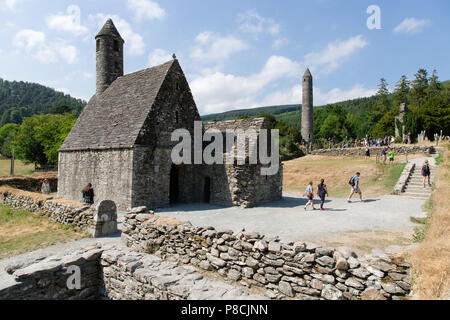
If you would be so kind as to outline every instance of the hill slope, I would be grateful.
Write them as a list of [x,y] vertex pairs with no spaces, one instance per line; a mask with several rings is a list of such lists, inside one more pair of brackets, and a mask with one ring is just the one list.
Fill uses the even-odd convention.
[[21,123],[23,117],[28,117],[37,114],[41,114],[50,113],[53,107],[59,107],[65,105],[71,108],[74,114],[78,116],[86,104],[86,102],[72,97],[63,93],[42,85],[34,83],[12,81],[7,81],[0,78],[0,126],[9,123]]

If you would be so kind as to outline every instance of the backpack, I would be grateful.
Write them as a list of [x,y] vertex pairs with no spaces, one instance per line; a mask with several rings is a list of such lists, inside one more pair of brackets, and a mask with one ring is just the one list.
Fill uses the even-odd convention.
[[353,176],[349,181],[349,186],[350,184],[353,188],[355,185],[355,181]]

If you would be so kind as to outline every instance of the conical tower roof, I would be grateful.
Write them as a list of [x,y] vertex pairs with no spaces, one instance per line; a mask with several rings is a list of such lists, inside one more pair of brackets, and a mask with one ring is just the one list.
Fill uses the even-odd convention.
[[312,75],[308,67],[303,76],[304,77],[312,77]]
[[114,36],[118,37],[123,40],[123,39],[119,33],[112,20],[113,19],[108,19],[101,30],[100,31],[97,35],[96,38],[100,36]]

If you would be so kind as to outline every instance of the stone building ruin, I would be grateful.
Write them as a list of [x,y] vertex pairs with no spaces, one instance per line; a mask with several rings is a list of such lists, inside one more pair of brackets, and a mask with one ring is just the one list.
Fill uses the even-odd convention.
[[[119,210],[143,206],[150,208],[164,207],[177,202],[185,203],[202,202],[221,205],[249,207],[282,198],[282,167],[274,176],[260,176],[261,164],[197,165],[192,164],[174,165],[171,159],[171,151],[177,143],[170,140],[172,132],[177,129],[186,129],[193,137],[195,121],[202,121],[182,68],[176,58],[161,65],[124,75],[123,52],[124,41],[110,18],[96,37],[97,89],[59,150],[58,185],[58,197],[81,201],[83,187],[89,183],[93,184],[96,202],[109,199],[115,202]],[[208,124],[203,130],[215,127],[222,132],[233,128],[254,129],[259,133],[261,129],[269,129],[265,119],[247,119],[236,121]]]

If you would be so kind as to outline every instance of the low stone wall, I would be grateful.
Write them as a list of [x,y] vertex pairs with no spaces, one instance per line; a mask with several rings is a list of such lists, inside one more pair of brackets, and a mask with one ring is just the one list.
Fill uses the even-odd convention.
[[[79,250],[69,255],[60,255],[49,257],[41,261],[28,261],[23,265],[19,262],[6,268],[13,279],[7,283],[0,283],[0,300],[90,300],[94,299],[105,300],[203,300],[209,299],[220,300],[240,300],[244,299],[263,300],[268,298],[260,295],[252,295],[245,291],[223,282],[205,278],[193,267],[179,267],[176,263],[165,262],[160,258],[153,255],[143,254],[122,246],[95,246]],[[73,266],[79,267],[80,288],[73,287],[76,283]],[[68,283],[72,286],[70,290]]]
[[[45,177],[36,178],[36,177],[15,176],[11,177],[0,177],[0,186],[9,186],[18,189],[31,192],[40,192],[42,184],[45,178]],[[58,181],[57,174],[53,174],[46,177],[49,180],[50,188],[51,192],[57,192]]]
[[[100,272],[100,263],[99,258],[102,253],[101,249],[92,248],[61,258],[51,257],[37,263],[15,270],[10,270],[14,277],[16,283],[0,290],[0,300],[91,300],[99,298]],[[73,266],[78,267],[80,278],[80,288],[76,288],[77,283],[68,278],[74,275]],[[68,279],[71,286],[68,286]]]
[[48,217],[51,221],[67,225],[72,225],[83,228],[94,228],[95,207],[87,206],[77,202],[60,199],[54,199],[50,196],[28,192],[7,187],[0,187],[0,203],[11,207],[17,210],[27,210],[33,214]]
[[[356,148],[351,148],[329,149],[321,149],[312,151],[312,155],[342,156],[365,156],[366,151],[366,147],[360,147]],[[433,153],[434,147],[430,146],[424,146],[415,145],[411,146],[392,146],[391,148],[396,155],[400,155],[420,153],[424,153],[428,154]],[[383,147],[370,147],[371,156],[381,155],[381,151]]]
[[394,187],[394,191],[393,189],[394,194],[399,194],[405,192],[405,189],[408,182],[415,168],[415,163],[407,163],[397,183]]
[[410,293],[410,266],[401,256],[391,255],[375,250],[373,254],[360,257],[350,248],[342,247],[337,249],[325,248],[309,243],[281,243],[278,239],[261,236],[257,233],[243,233],[235,234],[231,231],[217,231],[211,227],[204,228],[147,213],[140,207],[126,215],[123,227],[122,240],[124,244],[142,252],[153,253],[165,259],[171,259],[184,264],[191,264],[206,270],[215,270],[222,276],[234,281],[239,281],[247,286],[261,287],[272,292],[271,298],[280,299],[286,298],[339,300],[370,299],[398,299]]

